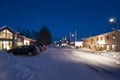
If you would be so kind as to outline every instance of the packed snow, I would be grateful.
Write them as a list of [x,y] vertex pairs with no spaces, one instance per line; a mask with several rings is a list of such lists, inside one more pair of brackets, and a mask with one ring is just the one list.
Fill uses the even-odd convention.
[[[53,48],[49,48],[45,51],[35,56],[15,56],[10,53],[6,53],[8,52],[5,50],[1,50],[0,53],[0,80],[120,80],[120,76],[116,74],[120,74],[119,68],[120,68],[118,63],[120,62],[119,58],[113,58],[101,55],[101,54],[100,53],[91,51],[86,49],[79,49],[61,48],[55,48],[51,47]],[[98,53],[99,54],[95,54],[94,53]],[[115,56],[117,54],[116,52]],[[106,53],[108,52],[103,52]],[[90,54],[92,53],[94,54]]]

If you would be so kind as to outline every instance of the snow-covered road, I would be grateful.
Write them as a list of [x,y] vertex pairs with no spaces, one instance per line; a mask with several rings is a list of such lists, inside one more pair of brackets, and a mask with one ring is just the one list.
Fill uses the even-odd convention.
[[[119,63],[119,60],[117,60],[110,58],[94,54],[91,54],[91,53],[84,50],[78,49],[57,48],[56,48],[48,48],[47,50],[38,55],[29,57],[27,56],[14,56],[10,55],[5,56],[5,55],[1,57],[1,54],[0,57],[0,80],[120,80],[119,74],[120,74],[119,64],[116,64],[117,62]],[[4,60],[6,61],[1,61]]]
[[[19,56],[17,58],[18,63],[23,65],[27,70],[29,72],[24,71],[23,73],[18,73],[19,77],[21,77],[21,80],[23,80],[25,78],[26,78],[25,80],[119,80],[118,76],[117,76],[110,72],[110,69],[112,72],[112,69],[117,70],[117,65],[114,64],[114,59],[109,58],[97,55],[90,54],[83,51],[72,49],[64,49],[50,48],[38,55],[33,57]],[[25,74],[28,77],[24,77]],[[29,75],[26,74],[30,73],[29,74]]]

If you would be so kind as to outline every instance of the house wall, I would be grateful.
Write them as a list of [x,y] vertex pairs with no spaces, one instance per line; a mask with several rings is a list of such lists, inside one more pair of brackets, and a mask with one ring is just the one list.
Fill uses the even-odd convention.
[[24,45],[30,45],[30,40],[28,39],[24,39]]
[[117,47],[117,51],[120,51],[120,31],[118,31],[117,34],[117,38],[116,43]]
[[76,41],[75,43],[75,47],[83,47],[83,42],[81,41]]
[[7,49],[13,48],[15,45],[14,43],[17,41],[15,41],[16,37],[16,34],[13,32],[12,32],[6,28],[0,31],[0,49],[6,48]]
[[107,33],[95,36],[90,36],[92,37],[86,38],[84,39],[83,42],[84,47],[89,48],[93,50],[109,50],[116,51],[120,51],[120,44],[119,46],[120,42],[120,31],[114,31]]
[[28,45],[30,45],[31,41],[32,43],[36,41],[34,40],[33,40],[24,36],[18,34],[18,32],[16,32],[10,28],[6,26],[5,26],[1,28],[0,29],[0,49],[5,49],[3,48],[9,49],[13,48],[17,46]]
[[18,46],[26,45],[30,45],[35,43],[35,40],[34,40],[30,38],[24,37],[26,36],[18,35],[18,37],[17,42]]

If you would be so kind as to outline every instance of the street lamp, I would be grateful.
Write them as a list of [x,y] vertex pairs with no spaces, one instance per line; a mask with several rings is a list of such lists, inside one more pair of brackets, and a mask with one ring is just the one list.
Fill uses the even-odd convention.
[[74,34],[72,34],[72,37],[74,37]]
[[76,36],[70,32],[70,43],[72,41],[72,37]]
[[77,40],[77,31],[75,29],[75,43]]
[[119,28],[120,27],[119,22],[115,19],[117,18],[112,17],[114,18],[110,18],[109,21],[109,22],[114,24]]
[[77,31],[74,31],[76,32],[72,34],[70,31],[70,41],[71,43],[71,38],[74,37],[75,37],[75,41],[77,41]]
[[110,17],[109,22],[113,23],[117,21],[116,20],[115,18],[111,18]]

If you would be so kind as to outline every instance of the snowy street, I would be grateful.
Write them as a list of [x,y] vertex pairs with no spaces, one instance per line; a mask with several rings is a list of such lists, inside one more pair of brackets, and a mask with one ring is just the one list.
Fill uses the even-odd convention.
[[88,51],[83,49],[78,49],[60,48],[48,48],[47,50],[35,56],[30,56],[32,57],[26,56],[16,56],[10,55],[4,56],[7,54],[3,55],[0,55],[0,80],[120,80],[120,60],[115,59],[98,55],[97,55],[93,53],[92,54]]

